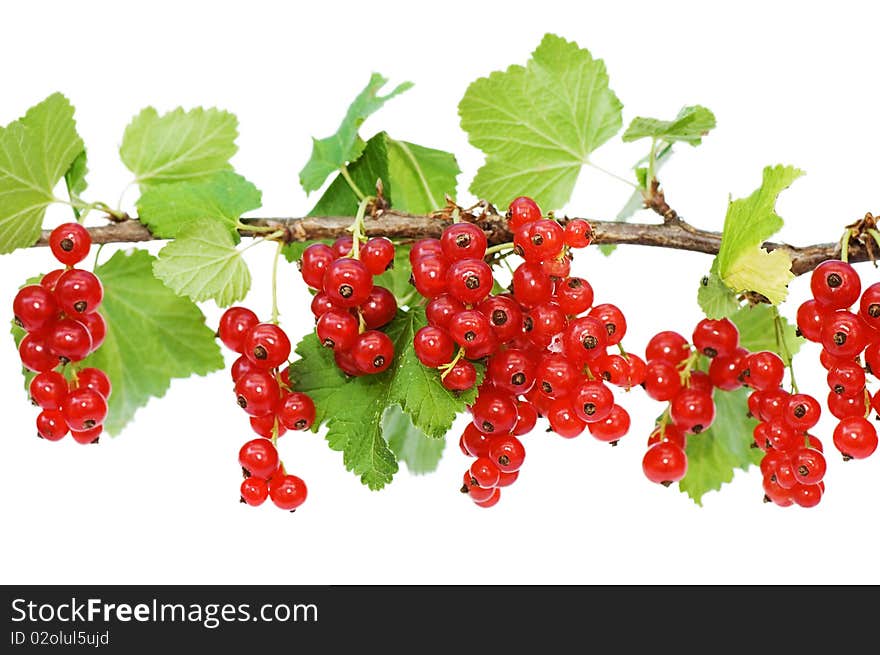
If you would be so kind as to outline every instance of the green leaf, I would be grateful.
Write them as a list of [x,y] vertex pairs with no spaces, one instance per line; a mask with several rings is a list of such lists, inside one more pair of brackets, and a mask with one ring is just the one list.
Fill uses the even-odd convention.
[[88,172],[87,159],[87,153],[84,147],[70,165],[64,176],[68,192],[71,200],[79,198],[86,189],[87,185],[86,176]]
[[698,304],[708,319],[717,319],[731,316],[740,308],[740,304],[735,293],[723,283],[716,273],[712,272],[701,280],[697,296]]
[[[313,147],[311,157],[299,175],[302,187],[308,193],[319,189],[330,174],[338,170],[347,163],[357,159],[363,149],[363,143],[358,137],[358,131],[363,122],[372,114],[379,109],[390,99],[412,87],[412,83],[406,82],[399,85],[386,95],[380,97],[379,92],[389,81],[380,74],[373,73],[368,84],[355,99],[350,106],[340,126],[334,135],[321,139],[313,139]],[[363,193],[370,194],[369,190],[364,188]]]
[[624,133],[622,139],[625,143],[644,138],[651,138],[669,143],[678,142],[684,142],[694,146],[700,145],[703,136],[716,126],[715,116],[710,110],[702,106],[697,105],[683,107],[673,121],[666,121],[650,118],[638,117],[634,118]]
[[232,168],[228,160],[238,151],[235,142],[238,135],[237,120],[233,114],[214,108],[205,109],[200,107],[187,111],[179,108],[160,116],[155,108],[147,107],[138,114],[125,129],[120,154],[123,162],[134,174],[143,191],[150,185],[196,180]]
[[0,254],[11,252],[16,249],[33,245],[39,238],[46,207],[55,201],[54,189],[83,149],[83,143],[76,131],[73,108],[63,95],[55,93],[28,110],[24,117],[0,129]]
[[403,306],[414,300],[418,295],[414,286],[410,283],[411,269],[409,258],[410,246],[397,244],[395,248],[395,257],[393,261],[392,268],[375,277],[373,282],[388,289],[395,297],[399,306]]
[[787,284],[794,277],[790,270],[791,260],[785,252],[778,250],[769,253],[761,248],[761,244],[783,226],[783,219],[774,211],[778,194],[804,173],[800,170],[789,166],[779,166],[764,168],[762,185],[748,197],[733,201],[729,204],[719,252],[712,266],[726,285],[736,292],[755,291],[764,295],[774,304],[782,302],[787,294]]
[[125,252],[119,251],[95,271],[104,285],[104,299],[101,310],[108,324],[107,338],[101,348],[87,359],[85,365],[103,369],[111,379],[113,391],[109,400],[110,411],[104,429],[111,435],[117,435],[132,418],[137,410],[147,404],[150,398],[163,396],[169,387],[172,379],[206,374],[223,368],[224,362],[212,330],[205,325],[205,317],[190,300],[176,295],[152,274],[154,257],[141,249]]
[[410,418],[395,404],[388,408],[383,417],[383,432],[391,449],[399,461],[403,461],[411,473],[418,474],[433,472],[439,464],[445,445],[445,439],[433,439],[428,437],[421,431],[414,427]]
[[750,390],[743,388],[730,392],[716,390],[714,394],[716,417],[711,427],[700,435],[689,435],[687,444],[688,468],[686,476],[679,482],[679,488],[698,504],[702,506],[702,498],[708,491],[719,490],[723,484],[732,481],[735,469],[747,470],[752,464],[758,464],[764,454],[760,449],[751,447],[753,440],[753,430],[758,421],[748,417],[747,399]]
[[608,78],[604,62],[593,58],[589,51],[552,34],[547,34],[525,67],[515,65],[477,80],[470,85],[459,105],[462,126],[472,144],[486,153],[486,163],[478,172],[471,186],[472,193],[504,207],[517,195],[532,196],[545,211],[562,207],[569,199],[581,167],[589,160],[589,154],[620,130],[622,104],[608,86]]
[[[383,183],[383,191],[386,198],[391,199],[393,192],[393,182],[389,177],[387,146],[387,134],[380,132],[364,144],[362,153],[348,168],[349,174],[358,189],[367,194],[375,194],[377,180],[381,179]],[[358,207],[360,199],[344,177],[338,174],[311,211],[308,216],[354,216]]]
[[181,228],[189,222],[200,219],[211,219],[222,224],[238,243],[237,222],[243,213],[261,207],[261,192],[250,182],[243,177],[231,171],[219,171],[209,176],[183,182],[148,187],[137,202],[139,220],[149,227],[154,236],[161,238],[174,238],[178,236]]
[[221,307],[226,307],[246,297],[251,285],[251,276],[247,265],[236,248],[235,240],[224,226],[208,219],[201,219],[188,223],[179,230],[178,237],[163,247],[153,265],[153,274],[178,295],[186,296],[197,302],[212,299]]
[[[745,305],[729,317],[738,328],[740,335],[740,345],[751,352],[755,352],[765,350],[775,352],[781,356],[787,365],[791,364],[789,355],[793,356],[797,353],[804,342],[803,338],[797,336],[795,327],[784,317],[780,316],[777,307],[765,304]],[[778,316],[779,327],[775,324]]]
[[332,244],[334,241],[327,239],[320,239],[318,240],[311,240],[299,242],[296,241],[286,244],[283,248],[282,252],[288,262],[293,263],[298,261],[307,247],[315,243],[324,243],[328,245]]
[[455,198],[457,178],[461,171],[453,154],[446,152],[387,137],[388,170],[393,189],[391,200],[392,206],[396,209],[415,214],[426,214],[445,206],[446,195]]
[[[372,489],[378,489],[390,482],[398,467],[395,457],[388,447],[384,433],[384,415],[387,408],[397,405],[412,421],[415,428],[431,438],[442,439],[448,431],[457,414],[464,411],[466,405],[474,401],[476,388],[459,396],[443,388],[437,370],[424,368],[416,358],[411,344],[416,331],[426,323],[422,307],[407,312],[401,311],[385,330],[395,345],[395,360],[387,371],[382,374],[349,378],[335,366],[332,352],[320,346],[314,334],[308,334],[295,349],[301,357],[291,367],[290,374],[298,390],[308,393],[315,402],[317,414],[314,428],[327,423],[327,439],[331,449],[343,451],[343,459],[347,469],[360,476],[363,482]],[[483,372],[482,367],[478,367],[478,385]]]

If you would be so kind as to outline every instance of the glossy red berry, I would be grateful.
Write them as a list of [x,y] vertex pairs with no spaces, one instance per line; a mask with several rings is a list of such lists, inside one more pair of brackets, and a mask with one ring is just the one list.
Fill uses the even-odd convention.
[[674,424],[667,423],[663,426],[657,425],[649,437],[647,443],[648,447],[660,442],[665,441],[671,442],[684,450],[686,447],[687,437],[684,431]]
[[242,355],[235,360],[232,365],[230,371],[233,382],[237,382],[242,376],[248,373],[261,370],[248,358],[246,356]]
[[620,405],[614,404],[611,409],[610,413],[603,419],[597,422],[591,422],[587,424],[588,429],[593,437],[601,441],[614,444],[621,438],[626,435],[629,430],[631,421],[629,413]]
[[577,277],[570,277],[560,281],[556,286],[556,301],[565,314],[570,315],[579,315],[586,311],[592,306],[594,298],[594,293],[592,287],[585,279]]
[[270,439],[274,436],[279,438],[287,433],[287,428],[282,424],[278,420],[274,412],[260,417],[249,416],[249,421],[253,431],[262,437]]
[[368,330],[359,336],[352,347],[351,354],[358,368],[365,374],[375,374],[380,373],[388,369],[393,361],[394,351],[393,341],[383,332],[375,330]]
[[316,332],[318,339],[322,346],[336,350],[349,350],[357,339],[359,332],[359,322],[351,313],[344,311],[330,311],[323,314],[316,323]]
[[820,342],[825,350],[832,356],[842,359],[851,359],[860,354],[867,344],[868,336],[868,329],[862,319],[857,315],[845,310],[841,310],[830,314],[820,330]]
[[500,488],[510,486],[518,479],[519,475],[519,471],[507,472],[502,471],[497,484],[493,492],[498,491],[500,495]]
[[269,481],[269,495],[271,500],[278,508],[288,511],[294,511],[298,508],[306,501],[308,493],[306,483],[300,478],[290,474],[281,476],[274,476]]
[[717,356],[731,356],[739,345],[739,332],[735,325],[727,318],[717,319],[703,319],[697,325],[693,333],[692,342],[697,350],[708,357],[713,358]]
[[98,278],[91,272],[80,269],[70,269],[61,275],[57,281],[54,293],[55,300],[62,311],[72,317],[91,312],[96,311],[102,302],[103,296],[103,288]]
[[474,425],[481,431],[488,434],[509,434],[515,426],[517,418],[516,406],[510,396],[484,387],[480,392],[475,402],[470,408]]
[[536,366],[531,357],[523,350],[512,348],[498,353],[490,359],[488,369],[488,378],[496,388],[515,396],[528,392],[534,384]]
[[384,326],[391,322],[397,314],[398,306],[395,296],[387,288],[377,285],[372,290],[366,301],[359,308],[360,314],[363,319],[367,329],[376,329]]
[[368,298],[373,287],[373,276],[364,264],[358,260],[347,258],[343,258],[335,261],[329,265],[324,276],[323,285],[323,290],[334,304],[347,308],[356,307],[364,303]]
[[430,238],[418,240],[412,245],[409,256],[410,264],[414,266],[418,260],[436,256],[444,257],[441,242],[437,239]]
[[614,397],[612,392],[604,382],[597,380],[589,380],[583,382],[574,389],[571,396],[571,400],[574,411],[580,420],[586,423],[593,423],[601,421],[608,417],[614,407]]
[[539,348],[546,348],[556,336],[563,332],[566,326],[566,319],[563,310],[553,302],[539,305],[531,309],[528,313],[531,328],[527,335],[528,339]]
[[763,480],[763,488],[765,495],[765,502],[772,502],[781,507],[787,507],[793,505],[792,492],[779,484],[773,476],[765,476]]
[[835,418],[842,419],[852,417],[861,417],[865,415],[866,409],[865,392],[863,390],[851,395],[841,394],[837,394],[832,391],[828,394],[826,402],[829,411]]
[[59,262],[68,266],[73,266],[82,261],[88,256],[92,241],[87,229],[78,223],[67,223],[57,227],[50,233],[49,244],[52,253]]
[[859,314],[868,326],[876,330],[880,330],[880,283],[874,283],[865,289],[861,296],[859,306]]
[[[465,310],[464,304],[449,294],[445,293],[431,299],[427,304],[425,308],[426,317],[429,325],[445,329],[448,328],[449,323],[453,316],[459,312]],[[494,299],[491,297],[484,302],[490,302]]]
[[556,257],[562,251],[564,244],[564,231],[554,220],[541,220],[521,226],[514,232],[514,251],[528,262],[536,263]]
[[362,371],[361,371],[353,357],[351,351],[334,351],[334,359],[337,367],[349,376],[356,377],[366,374]]
[[493,337],[489,319],[483,314],[476,310],[465,310],[453,316],[449,323],[449,334],[457,344],[465,348],[482,345],[490,341]]
[[420,295],[430,299],[447,292],[447,274],[449,267],[449,260],[441,255],[439,256],[426,256],[415,260],[412,264],[412,281]]
[[878,436],[875,428],[868,420],[860,416],[843,418],[838,424],[833,433],[833,442],[835,446],[843,455],[845,460],[854,459],[863,459],[869,457],[876,451],[878,444]]
[[649,365],[656,360],[662,360],[677,365],[686,359],[689,354],[689,345],[686,339],[681,335],[673,331],[663,331],[653,336],[647,345],[645,358]]
[[542,219],[541,211],[535,201],[528,197],[522,196],[514,199],[508,207],[507,218],[510,229],[514,231],[523,225],[537,221]]
[[97,444],[103,432],[103,426],[100,425],[93,428],[81,431],[73,430],[70,431],[71,437],[78,443],[84,445],[93,444]]
[[548,353],[543,355],[539,361],[535,372],[536,382],[535,387],[543,394],[552,399],[568,396],[579,379],[579,373],[576,365],[562,354]]
[[37,416],[36,423],[37,432],[38,436],[49,441],[57,441],[63,438],[68,433],[69,429],[66,421],[61,411],[49,409],[45,409]]
[[265,370],[277,368],[287,361],[291,351],[291,343],[283,329],[272,323],[260,323],[252,328],[248,333],[244,341],[244,353],[256,366]]
[[333,249],[328,245],[321,243],[315,243],[308,246],[304,251],[298,263],[301,275],[305,283],[310,287],[317,290],[321,290],[323,286],[324,275],[329,267],[337,258]]
[[797,311],[796,321],[800,334],[810,341],[817,342],[820,340],[821,328],[827,318],[834,310],[826,305],[823,305],[814,299],[809,299],[800,305]]
[[670,417],[675,424],[686,432],[697,434],[710,427],[715,417],[715,406],[711,395],[701,390],[687,388],[678,392],[670,403]]
[[809,395],[799,393],[791,395],[788,399],[785,410],[783,414],[783,419],[793,428],[799,431],[806,432],[818,423],[821,413],[821,407],[815,398]]
[[607,335],[607,345],[612,346],[617,345],[622,340],[626,333],[627,327],[626,321],[624,315],[618,307],[612,304],[607,303],[594,306],[589,313],[589,316],[599,321],[605,328]]
[[512,277],[512,287],[515,300],[527,309],[550,301],[553,291],[553,283],[551,279],[541,268],[540,264],[526,262],[517,267]]
[[94,390],[86,387],[80,387],[69,391],[63,402],[62,411],[66,423],[71,430],[82,431],[88,430],[103,424],[108,412],[107,400],[101,394]]
[[240,497],[243,502],[251,506],[258,506],[264,503],[268,497],[269,491],[268,482],[264,479],[252,476],[242,481],[240,489]]
[[802,484],[816,484],[823,479],[827,469],[827,465],[824,456],[820,451],[807,447],[803,447],[796,450],[791,457],[792,466],[798,480]]
[[231,307],[222,314],[218,327],[217,335],[225,346],[235,352],[240,353],[244,352],[244,342],[247,335],[259,322],[257,315],[249,309],[242,307]]
[[313,297],[309,307],[316,319],[328,311],[346,311],[345,309],[334,304],[324,292],[317,292]]
[[644,474],[650,481],[667,486],[682,479],[687,471],[687,456],[684,450],[670,441],[662,441],[649,447],[643,458],[642,465]]
[[502,295],[498,296],[491,296],[482,302],[476,309],[488,319],[497,340],[503,342],[509,341],[520,335],[523,317],[519,305],[507,296]]
[[100,312],[97,311],[79,316],[77,320],[85,326],[89,333],[92,343],[91,352],[95,352],[104,342],[107,334],[107,325],[105,320]]
[[447,259],[451,262],[468,259],[482,260],[485,255],[487,247],[487,241],[486,236],[482,229],[471,223],[462,222],[453,224],[445,229],[440,240],[442,252]]
[[452,263],[447,272],[446,281],[446,290],[454,297],[464,304],[473,305],[481,302],[490,294],[493,284],[493,277],[491,269],[482,259],[461,259]]
[[645,391],[652,399],[663,402],[671,400],[681,389],[681,380],[677,367],[666,360],[656,359],[650,361],[647,365],[644,383]]
[[443,329],[429,325],[419,329],[414,336],[413,344],[415,355],[422,364],[430,368],[436,368],[451,361],[455,354],[455,343],[450,335]]
[[49,325],[57,318],[59,309],[52,293],[40,285],[28,285],[19,290],[14,299],[13,304],[14,320],[17,325],[28,332],[34,332],[40,330]]
[[526,400],[516,400],[517,416],[517,421],[513,433],[516,436],[522,436],[531,432],[534,428],[537,422],[538,416],[538,412],[535,406],[530,402]]
[[460,359],[448,370],[441,376],[442,383],[445,388],[451,391],[465,391],[472,388],[476,384],[477,373],[473,364],[469,361],[465,359]]
[[353,247],[354,241],[352,236],[346,235],[336,239],[331,246],[335,259],[345,258],[350,256],[353,252]]
[[487,456],[483,456],[477,458],[471,465],[469,469],[472,486],[478,486],[482,488],[491,488],[495,486],[499,480],[500,476],[500,470],[497,464]]
[[828,386],[834,393],[845,395],[853,395],[863,390],[866,383],[865,371],[860,365],[854,362],[843,362],[829,369],[826,378]]
[[589,246],[592,240],[593,233],[591,225],[587,221],[580,219],[572,219],[565,225],[565,245],[571,248],[583,248]]
[[29,391],[32,402],[42,409],[47,410],[60,410],[63,402],[68,392],[68,384],[64,376],[57,372],[53,371],[48,371],[37,374],[31,381],[29,387]]
[[42,372],[49,371],[55,368],[59,363],[58,357],[53,353],[49,347],[44,333],[29,333],[24,336],[19,345],[19,353],[22,364],[26,369],[36,372]]
[[608,344],[608,332],[606,326],[595,317],[587,316],[575,319],[570,322],[563,335],[563,341],[566,354],[577,362],[585,362],[603,355]]
[[547,412],[547,417],[550,427],[555,433],[564,438],[574,438],[582,434],[587,425],[576,413],[570,398],[559,398],[552,401]]
[[737,348],[732,354],[724,356],[719,355],[712,359],[709,368],[709,377],[713,386],[726,391],[731,391],[739,388],[743,385],[740,378],[744,369],[748,351],[742,348]]
[[270,440],[263,438],[256,438],[244,443],[239,452],[239,465],[252,476],[268,480],[277,470],[280,462],[277,450]]
[[563,250],[563,254],[552,258],[543,260],[541,263],[542,271],[555,280],[561,280],[569,277],[571,269],[571,257],[566,255]]
[[306,394],[299,392],[293,392],[284,394],[276,411],[278,419],[285,428],[292,430],[307,430],[313,425],[316,415],[316,409],[311,397]]
[[492,489],[487,498],[483,500],[478,500],[472,496],[475,505],[481,508],[491,508],[499,502],[501,495],[501,490],[497,487]]
[[810,284],[813,297],[821,304],[834,309],[844,309],[849,307],[858,300],[861,292],[861,282],[858,274],[850,264],[837,260],[827,260],[818,265],[812,274]]
[[494,438],[490,446],[489,459],[494,462],[502,473],[510,473],[518,471],[523,464],[526,454],[524,446],[519,439],[513,435]]
[[372,275],[379,275],[389,269],[393,266],[395,250],[393,243],[388,239],[384,237],[373,237],[360,247],[359,255],[361,260]]
[[785,366],[781,358],[773,352],[767,351],[759,351],[748,356],[745,361],[745,367],[742,373],[743,382],[752,388],[762,390],[774,389],[780,386],[783,379]]
[[58,280],[66,270],[62,268],[51,271],[42,277],[40,284],[43,288],[50,292],[54,292]]
[[88,329],[79,321],[69,318],[63,318],[51,326],[47,333],[47,345],[62,362],[78,362],[85,358],[92,350],[92,340]]
[[806,508],[815,507],[821,500],[823,493],[823,488],[818,484],[797,484],[791,491],[791,497],[799,507]]
[[461,446],[463,451],[468,455],[472,457],[477,457],[488,456],[491,443],[494,437],[492,435],[481,432],[476,426],[470,423],[465,428],[461,438]]
[[279,386],[274,375],[264,370],[258,370],[243,375],[235,382],[235,391],[238,405],[249,415],[258,417],[273,413],[279,404],[281,395]]

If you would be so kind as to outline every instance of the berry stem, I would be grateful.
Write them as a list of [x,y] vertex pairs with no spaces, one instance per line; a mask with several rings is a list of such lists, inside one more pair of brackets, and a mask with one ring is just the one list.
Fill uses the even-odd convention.
[[351,176],[346,164],[340,167],[340,173],[351,189],[355,194],[359,201],[364,201],[367,197],[361,189],[360,189]]
[[700,355],[699,350],[693,349],[688,356],[679,372],[682,387],[689,387],[691,373],[699,359]]
[[284,246],[283,240],[279,239],[277,242],[273,263],[272,276],[272,307],[271,322],[277,326],[279,322],[278,294],[277,291],[278,267],[281,253]]
[[513,242],[507,242],[499,244],[487,248],[485,256],[495,255],[494,254],[503,252],[508,250],[512,251],[514,247]]
[[441,380],[445,379],[449,373],[457,363],[464,355],[464,349],[460,347],[459,348],[453,360],[446,364],[441,365],[437,369],[441,371]]
[[374,199],[371,197],[363,197],[362,195],[354,221],[348,230],[352,233],[353,241],[351,255],[353,259],[360,259],[360,247],[361,241],[366,239],[365,234],[366,231],[364,221],[367,206]]
[[[866,231],[872,238],[876,244],[880,247],[880,232],[875,228],[868,228]],[[875,263],[876,266],[876,260]]]
[[851,237],[851,229],[846,229],[843,234],[840,240],[840,259],[844,262],[848,262],[849,256],[849,245]]
[[[655,179],[656,167],[656,150],[657,142],[656,137],[652,137],[650,151],[649,150],[647,173],[646,178],[646,187],[650,187],[650,182]],[[648,188],[643,189],[643,194],[648,191]]]
[[795,376],[793,364],[793,357],[784,338],[784,327],[777,307],[773,306],[774,330],[778,349],[789,370],[791,387],[793,393],[799,393],[798,387]]

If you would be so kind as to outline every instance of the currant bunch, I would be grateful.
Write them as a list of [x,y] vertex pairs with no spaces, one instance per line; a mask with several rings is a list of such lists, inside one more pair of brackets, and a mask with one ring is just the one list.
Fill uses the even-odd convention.
[[474,387],[477,377],[473,361],[484,361],[487,372],[471,410],[472,422],[459,440],[463,452],[476,459],[466,473],[463,489],[481,507],[493,506],[500,497],[500,488],[515,481],[526,452],[518,437],[531,431],[540,415],[547,416],[551,428],[562,437],[574,438],[588,428],[594,437],[613,444],[627,432],[630,421],[628,413],[616,403],[608,383],[628,388],[641,382],[645,364],[635,355],[609,354],[608,349],[618,347],[627,329],[624,315],[614,304],[594,305],[594,290],[587,280],[570,275],[571,250],[588,246],[593,232],[586,220],[570,220],[565,226],[544,217],[532,198],[519,197],[510,204],[506,218],[515,238],[510,248],[524,260],[514,269],[510,290],[493,295],[494,274],[486,262],[487,240],[484,231],[469,222],[456,223],[446,228],[440,238],[416,241],[411,251],[412,283],[426,300],[427,323],[414,337],[414,352],[423,365],[440,370],[443,385],[457,393]]
[[240,490],[241,502],[253,506],[261,505],[269,497],[278,508],[293,511],[305,502],[308,488],[302,478],[287,474],[276,448],[276,441],[289,430],[308,430],[315,421],[315,405],[307,394],[295,391],[286,365],[291,351],[291,342],[282,328],[274,323],[261,322],[253,311],[244,307],[231,307],[221,317],[217,333],[224,345],[240,355],[231,368],[237,403],[250,418],[251,427],[258,436],[244,444],[238,454],[244,477]]
[[99,310],[103,297],[103,288],[97,275],[74,267],[88,256],[92,241],[87,230],[77,222],[58,226],[50,235],[49,243],[51,251],[64,268],[54,270],[44,276],[40,283],[23,287],[13,301],[14,322],[26,332],[18,347],[22,365],[37,374],[30,383],[29,390],[32,402],[42,410],[36,420],[38,436],[51,441],[61,440],[69,431],[78,444],[98,443],[108,411],[107,401],[111,392],[111,384],[106,374],[98,368],[77,369],[76,364],[98,349],[106,338],[107,326]]
[[[820,362],[827,371],[828,394],[827,405],[830,412],[839,421],[833,433],[833,443],[846,461],[867,458],[876,451],[878,444],[877,431],[867,418],[871,410],[880,411],[880,392],[871,397],[866,385],[866,371],[876,377],[880,374],[880,283],[873,284],[862,291],[860,276],[849,263],[838,260],[824,261],[812,272],[811,283],[812,298],[800,305],[797,312],[798,331],[805,339],[821,344]],[[857,303],[859,308],[853,312],[853,306]]]
[[384,237],[373,237],[360,244],[360,239],[347,236],[336,240],[332,246],[320,243],[309,245],[297,265],[306,284],[317,292],[310,305],[316,320],[316,333],[323,346],[333,349],[337,366],[348,375],[355,376],[380,373],[388,369],[393,360],[394,348],[392,341],[380,328],[391,322],[397,311],[397,303],[393,294],[385,287],[374,284],[374,277],[391,268],[394,262],[395,250],[393,243]]

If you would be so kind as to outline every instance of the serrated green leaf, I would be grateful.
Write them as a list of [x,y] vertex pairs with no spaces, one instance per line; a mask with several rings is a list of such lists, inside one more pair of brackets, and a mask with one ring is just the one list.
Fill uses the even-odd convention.
[[224,362],[212,330],[205,325],[205,316],[190,300],[176,295],[152,274],[154,257],[142,249],[116,253],[95,271],[104,285],[104,299],[101,310],[106,320],[108,328],[106,340],[99,350],[86,360],[84,365],[101,368],[108,374],[113,385],[105,431],[115,436],[151,398],[163,396],[168,389],[172,379],[206,374],[223,368]]
[[686,476],[679,482],[679,489],[684,492],[700,506],[705,493],[720,489],[723,484],[732,481],[735,469],[747,470],[751,465],[759,463],[764,453],[759,449],[750,447],[753,441],[753,430],[758,421],[748,417],[747,401],[749,390],[742,388],[731,392],[716,390],[714,394],[716,417],[711,427],[700,435],[689,435],[687,444],[688,468]]
[[804,342],[803,338],[797,336],[795,327],[784,317],[778,314],[778,308],[765,304],[743,306],[729,317],[738,328],[740,335],[740,345],[751,352],[755,352],[765,350],[775,352],[781,356],[787,365],[791,363],[790,358],[796,354]]
[[47,206],[55,200],[54,189],[83,148],[83,143],[76,131],[73,108],[63,95],[55,93],[28,110],[25,116],[0,130],[0,254],[11,252],[16,249],[33,245],[40,237],[42,223]]
[[504,207],[516,196],[529,195],[546,211],[562,207],[569,199],[580,170],[592,152],[618,132],[622,123],[622,104],[608,86],[608,75],[603,61],[592,57],[589,51],[555,35],[547,33],[525,67],[515,65],[470,84],[458,107],[462,126],[472,144],[486,153],[486,162],[479,170],[471,186],[472,193]]
[[164,184],[148,187],[138,200],[137,207],[139,220],[149,227],[154,236],[161,238],[174,238],[178,236],[181,228],[189,222],[200,219],[211,219],[219,223],[238,241],[236,227],[238,219],[246,212],[260,208],[262,199],[261,192],[250,182],[240,175],[224,170],[198,179],[170,184]]
[[71,200],[79,198],[86,189],[87,185],[86,176],[88,172],[87,159],[87,153],[84,147],[70,165],[64,176],[68,192]]
[[323,243],[329,245],[333,243],[333,241],[328,239],[320,239],[318,240],[311,240],[299,242],[296,241],[286,244],[283,248],[282,252],[288,262],[293,263],[298,262],[306,248],[315,243]]
[[237,120],[233,114],[214,108],[205,109],[200,107],[187,111],[179,108],[160,116],[155,108],[147,107],[138,114],[125,129],[120,154],[123,162],[134,174],[143,192],[150,185],[197,180],[231,168],[229,160],[237,150],[235,142],[238,135]]
[[[311,157],[299,174],[300,182],[304,190],[309,193],[320,188],[330,174],[359,157],[363,149],[363,142],[358,139],[358,131],[363,122],[389,100],[412,87],[412,83],[406,82],[399,85],[386,95],[380,97],[379,93],[388,81],[381,74],[373,73],[367,85],[351,104],[340,126],[334,135],[321,139],[314,139]],[[370,194],[365,188],[364,193]]]
[[223,225],[208,219],[200,219],[188,223],[178,231],[178,237],[163,247],[153,265],[154,275],[177,294],[185,296],[197,302],[212,299],[221,307],[226,307],[246,297],[251,285],[251,276],[247,265],[237,249],[234,239]]
[[650,118],[638,117],[634,118],[622,136],[623,142],[629,142],[644,138],[651,138],[669,143],[678,142],[684,142],[694,146],[700,145],[703,136],[716,126],[715,115],[707,108],[699,105],[683,107],[672,121],[666,121]]
[[455,198],[457,178],[461,171],[453,154],[446,152],[387,137],[388,170],[393,189],[391,204],[396,209],[415,214],[426,214],[445,206],[446,195]]
[[388,408],[383,417],[383,433],[398,460],[404,462],[411,473],[416,474],[423,474],[435,471],[441,458],[445,445],[445,439],[433,439],[428,437],[421,431],[414,427],[410,418],[395,404]]
[[[440,382],[438,371],[423,367],[414,356],[412,341],[415,332],[426,323],[423,309],[419,307],[407,312],[401,311],[385,330],[395,345],[395,360],[385,373],[348,379],[335,365],[331,351],[320,346],[314,334],[307,335],[295,349],[301,358],[291,365],[290,374],[298,390],[308,393],[315,400],[317,414],[314,429],[326,422],[328,444],[335,450],[341,450],[346,468],[361,477],[362,481],[372,489],[378,489],[390,482],[398,467],[395,457],[388,447],[383,432],[383,419],[386,408],[396,405],[412,420],[414,427],[432,438],[441,439],[450,428],[457,414],[464,411],[466,404],[474,402],[476,388],[459,396],[445,389]],[[482,376],[482,367],[478,367],[478,374]]]
[[395,248],[395,256],[392,268],[374,278],[374,283],[388,289],[395,297],[399,306],[407,305],[419,295],[410,281],[411,271],[409,259],[410,246],[397,244]]
[[713,271],[701,280],[697,296],[698,304],[708,319],[717,319],[732,316],[741,306],[735,294]]
[[736,292],[755,291],[764,295],[774,304],[782,302],[787,294],[787,284],[794,277],[790,270],[791,260],[785,252],[779,250],[769,253],[760,247],[763,242],[777,232],[783,226],[783,219],[774,211],[778,194],[802,175],[802,171],[793,167],[781,166],[764,168],[762,185],[748,197],[736,200],[729,204],[719,252],[712,266],[726,285]]
[[[366,194],[375,194],[377,181],[381,178],[383,185],[383,192],[386,198],[391,198],[394,191],[388,168],[388,157],[386,140],[387,136],[384,132],[380,132],[363,145],[361,155],[348,167],[349,175],[360,191]],[[308,216],[354,216],[361,200],[342,175],[337,175],[311,211]]]

